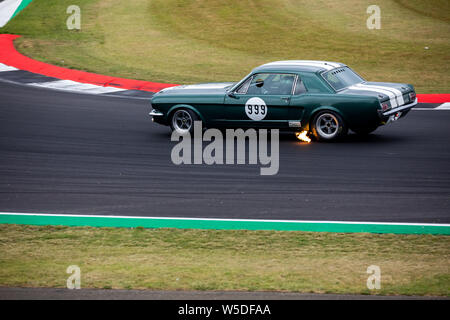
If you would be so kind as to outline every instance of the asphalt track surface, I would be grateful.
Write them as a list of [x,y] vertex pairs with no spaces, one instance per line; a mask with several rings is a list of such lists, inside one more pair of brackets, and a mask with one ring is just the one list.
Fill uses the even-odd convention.
[[379,129],[368,137],[360,137],[352,134],[339,143],[301,143],[291,134],[282,134],[280,138],[280,172],[273,176],[259,176],[259,165],[174,165],[170,157],[172,146],[169,129],[151,122],[148,113],[151,108],[148,100],[70,93],[0,82],[0,211],[5,212],[182,217],[357,221],[434,223],[450,223],[450,112],[433,110],[411,111],[404,119]]
[[0,287],[0,300],[103,300],[448,300],[448,297],[425,296],[392,296],[370,295],[327,294],[298,293],[280,292],[253,292],[231,291],[170,291],[136,290],[85,289],[73,290],[58,288],[14,288]]

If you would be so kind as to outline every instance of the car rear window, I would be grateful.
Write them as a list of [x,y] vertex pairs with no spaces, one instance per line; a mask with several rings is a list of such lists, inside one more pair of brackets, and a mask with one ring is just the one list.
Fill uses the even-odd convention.
[[352,70],[347,67],[343,67],[328,71],[323,74],[324,79],[337,91],[355,84],[364,82],[364,80]]

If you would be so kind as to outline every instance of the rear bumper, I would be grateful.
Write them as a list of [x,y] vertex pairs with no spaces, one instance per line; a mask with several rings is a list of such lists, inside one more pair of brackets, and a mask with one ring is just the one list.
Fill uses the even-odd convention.
[[399,119],[400,118],[404,117],[413,107],[417,105],[418,102],[417,97],[414,102],[394,108],[383,113],[380,109],[379,111],[380,125],[384,125],[390,123]]
[[393,109],[387,111],[383,113],[382,114],[383,117],[386,117],[399,112],[404,112],[411,109],[412,108],[418,103],[418,99],[416,97],[415,101],[409,104],[397,107]]

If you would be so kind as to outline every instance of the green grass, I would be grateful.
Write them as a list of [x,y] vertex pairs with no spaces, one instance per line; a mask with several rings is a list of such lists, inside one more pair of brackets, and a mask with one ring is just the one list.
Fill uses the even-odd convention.
[[[302,232],[189,230],[170,229],[65,227],[10,225],[2,224],[0,228],[0,286],[49,287],[65,287],[67,277],[66,270],[69,265],[78,265],[81,269],[82,288],[193,290],[259,290],[305,292],[370,294],[450,295],[450,236],[312,233]],[[366,270],[369,265],[378,265],[381,269],[381,290],[369,291],[366,286],[367,277]]]
[[0,32],[22,34],[23,38],[17,40],[17,46],[21,52],[37,59],[64,66],[104,74],[160,82],[183,83],[239,80],[254,67],[266,62],[283,59],[318,59],[345,62],[369,80],[413,83],[419,93],[450,93],[450,22],[448,16],[449,2],[445,0],[422,1],[386,0],[376,1],[381,9],[381,30],[367,30],[366,25],[366,8],[373,3],[369,0],[227,0],[134,0],[122,1],[119,6],[114,0],[77,0],[82,10],[82,31],[68,31],[65,26],[67,6],[73,4],[73,0],[34,0],[31,5],[22,12],[4,28]]

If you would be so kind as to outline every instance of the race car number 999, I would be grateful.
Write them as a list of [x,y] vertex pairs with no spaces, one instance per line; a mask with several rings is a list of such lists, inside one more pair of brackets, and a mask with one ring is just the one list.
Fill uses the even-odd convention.
[[259,121],[265,118],[266,115],[268,110],[267,111],[267,106],[265,102],[262,99],[255,97],[250,99],[246,102],[245,109],[245,111],[248,117],[253,120],[255,121]]
[[[257,105],[249,105],[247,106],[248,110],[248,113],[251,114],[254,112],[256,115],[260,113],[259,112],[264,115],[266,111],[266,106],[262,105],[261,106]],[[261,107],[261,112],[260,110]]]

